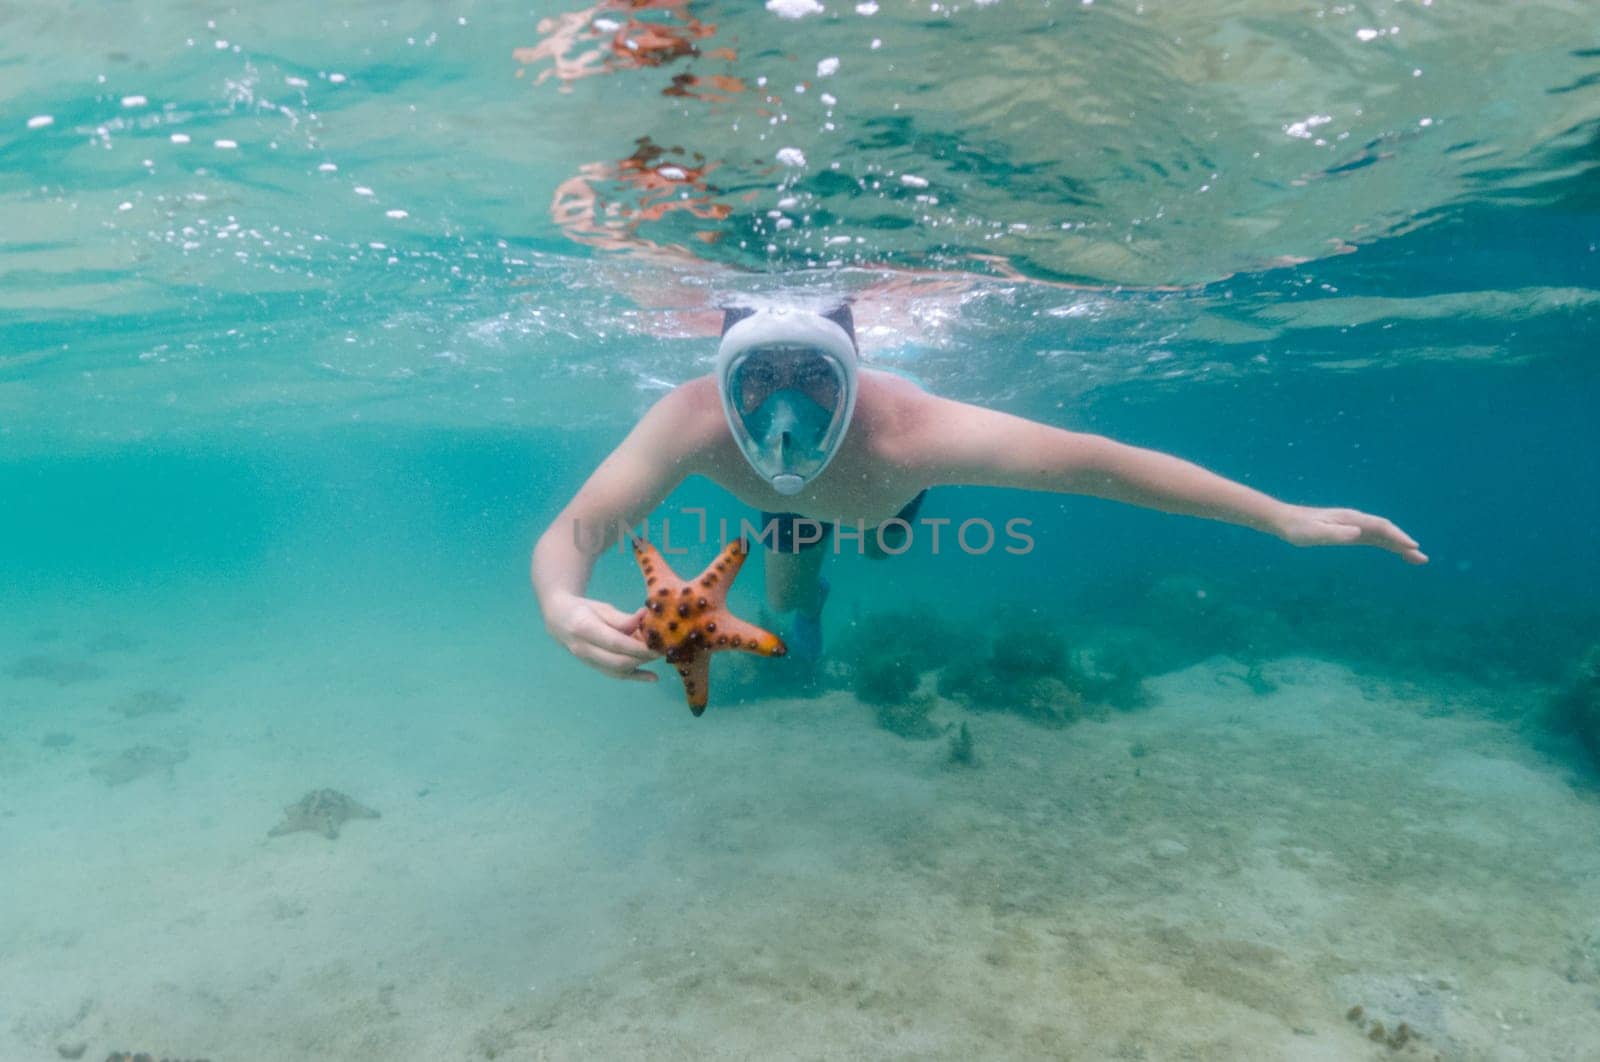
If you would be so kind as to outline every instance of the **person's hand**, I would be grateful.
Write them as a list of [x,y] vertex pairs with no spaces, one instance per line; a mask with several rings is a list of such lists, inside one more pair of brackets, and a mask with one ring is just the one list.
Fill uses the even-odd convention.
[[1376,547],[1397,554],[1409,564],[1427,564],[1428,557],[1417,548],[1419,544],[1389,520],[1351,509],[1337,508],[1319,508],[1289,505],[1277,521],[1276,532],[1283,539],[1297,546],[1344,545],[1363,545]]
[[645,613],[642,607],[634,613],[624,612],[603,601],[568,595],[549,604],[546,610],[546,626],[552,636],[581,661],[610,676],[635,681],[655,682],[659,676],[639,666],[661,655],[633,637]]

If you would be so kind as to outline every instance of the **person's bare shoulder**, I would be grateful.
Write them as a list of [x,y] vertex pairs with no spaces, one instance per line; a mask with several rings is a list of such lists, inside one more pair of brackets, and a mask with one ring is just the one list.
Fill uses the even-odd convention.
[[639,426],[640,443],[653,449],[672,454],[675,459],[697,465],[711,458],[728,435],[715,381],[708,375],[685,382],[663,396],[642,419]]
[[894,373],[866,370],[861,375],[861,388],[856,416],[865,421],[871,433],[874,449],[879,458],[902,467],[912,467],[925,452],[930,441],[939,428],[940,410],[949,403],[924,390],[915,383]]
[[696,423],[714,416],[718,418],[722,417],[720,400],[714,378],[710,374],[694,378],[679,385],[663,397],[660,404],[669,408],[674,415]]

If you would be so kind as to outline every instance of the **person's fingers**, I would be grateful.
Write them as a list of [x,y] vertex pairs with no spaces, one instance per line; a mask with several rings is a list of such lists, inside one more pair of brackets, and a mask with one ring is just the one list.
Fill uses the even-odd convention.
[[1352,509],[1328,509],[1311,512],[1311,521],[1291,540],[1303,545],[1333,545],[1362,544],[1380,548],[1398,555],[1409,564],[1420,565],[1428,563],[1428,556],[1421,551],[1418,543],[1388,519]]
[[1326,525],[1332,542],[1339,544],[1346,544],[1355,542],[1361,539],[1364,533],[1362,528],[1354,524],[1341,523]]
[[637,661],[632,658],[590,646],[583,652],[578,655],[582,660],[599,670],[614,677],[632,681],[653,682],[659,679],[655,673],[637,667]]
[[1391,522],[1380,518],[1374,518],[1374,531],[1366,540],[1371,544],[1397,554],[1408,563],[1418,565],[1427,563],[1427,556],[1421,552],[1417,542],[1403,532]]
[[1380,542],[1384,547],[1402,555],[1413,553],[1419,553],[1419,544],[1386,519],[1382,522]]
[[1411,549],[1416,549],[1419,545],[1417,541],[1395,525],[1389,522],[1388,526],[1390,530],[1397,539]]
[[1389,519],[1361,513],[1356,513],[1359,524],[1387,540],[1397,542],[1410,549],[1415,549],[1419,544]]
[[629,659],[636,664],[654,659],[660,654],[632,637],[617,630],[601,621],[598,617],[590,616],[579,622],[575,632],[583,641],[592,646]]
[[1371,517],[1372,525],[1380,534],[1394,541],[1403,542],[1410,546],[1417,545],[1401,529],[1390,520],[1379,517]]
[[601,620],[609,626],[625,634],[631,634],[638,626],[644,614],[642,607],[632,612],[625,612],[604,601],[596,601],[594,605],[595,610]]

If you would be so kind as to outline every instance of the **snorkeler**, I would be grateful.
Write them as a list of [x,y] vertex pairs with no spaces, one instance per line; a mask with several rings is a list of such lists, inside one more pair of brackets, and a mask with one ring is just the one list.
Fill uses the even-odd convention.
[[649,681],[658,677],[640,666],[660,654],[634,638],[643,610],[630,613],[584,595],[596,556],[648,515],[686,477],[706,476],[764,515],[768,605],[796,615],[788,637],[791,653],[802,658],[820,653],[820,616],[828,592],[822,569],[833,525],[868,530],[857,540],[868,547],[889,545],[873,529],[891,528],[904,534],[925,491],[938,485],[980,485],[1088,495],[1251,527],[1297,545],[1367,545],[1390,551],[1411,564],[1427,563],[1416,542],[1388,520],[1350,509],[1288,504],[1175,457],[932,395],[905,377],[860,366],[851,313],[844,305],[825,313],[796,307],[726,310],[714,373],[686,382],[660,399],[595,471],[540,539],[531,558],[533,584],[548,632],[580,660],[615,677]]

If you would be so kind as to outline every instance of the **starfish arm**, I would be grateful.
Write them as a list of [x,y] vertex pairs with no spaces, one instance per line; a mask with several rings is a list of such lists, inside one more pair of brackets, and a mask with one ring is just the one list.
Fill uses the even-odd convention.
[[675,577],[670,568],[662,558],[658,550],[647,540],[635,535],[632,539],[635,560],[645,577],[647,587],[652,587],[662,577],[675,581]]
[[712,601],[720,602],[724,599],[727,590],[737,576],[748,556],[747,542],[741,537],[728,543],[713,562],[695,579],[694,585]]
[[704,712],[708,699],[710,653],[700,652],[675,665],[683,683],[687,700],[692,713],[697,717]]
[[768,657],[784,656],[787,651],[785,644],[778,636],[753,624],[725,613],[718,628],[715,646],[719,649],[735,649]]

